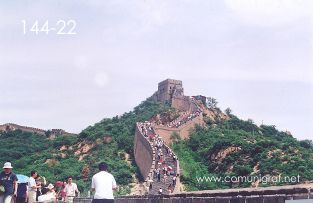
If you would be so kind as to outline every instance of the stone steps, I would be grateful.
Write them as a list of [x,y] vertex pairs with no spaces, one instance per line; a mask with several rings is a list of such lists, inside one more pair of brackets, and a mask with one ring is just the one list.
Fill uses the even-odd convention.
[[[173,182],[172,177],[176,176],[177,170],[177,161],[172,158],[169,153],[166,152],[166,145],[163,145],[161,148],[163,156],[163,164],[160,166],[158,163],[158,150],[156,146],[152,146],[155,148],[155,160],[154,164],[156,168],[160,168],[161,178],[159,183],[156,174],[153,174],[153,177],[152,182],[149,183],[152,185],[152,189],[149,190],[149,194],[156,195],[154,194],[159,194],[159,190],[161,187],[163,195],[164,194],[169,194],[169,190],[168,189],[171,184],[172,189],[173,191]],[[172,171],[175,173],[168,176],[167,177],[165,183],[164,181],[164,177],[162,169],[164,164],[167,166],[171,166],[172,168],[171,173]],[[155,130],[152,128],[147,130],[147,134],[148,140],[150,135],[156,135]],[[194,103],[191,108],[191,110],[196,111],[200,110],[197,107]],[[186,123],[193,122],[194,118],[190,119],[192,120],[187,120]],[[152,145],[154,143],[150,141],[149,141]],[[173,151],[169,148],[169,151]]]

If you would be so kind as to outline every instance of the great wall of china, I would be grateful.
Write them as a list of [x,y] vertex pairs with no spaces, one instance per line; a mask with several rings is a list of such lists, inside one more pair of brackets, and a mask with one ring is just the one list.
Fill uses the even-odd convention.
[[182,138],[188,137],[189,131],[196,124],[202,124],[203,120],[201,111],[195,99],[184,95],[181,81],[167,79],[159,84],[158,91],[153,96],[156,101],[161,102],[167,102],[173,107],[181,112],[179,116],[174,121],[160,125],[156,122],[152,120],[136,124],[136,129],[134,145],[134,150],[135,160],[145,180],[145,193],[152,194],[159,194],[161,189],[162,194],[168,194],[172,192],[177,193],[183,189],[179,187],[180,183],[180,175],[179,161],[174,152],[170,149],[171,139],[171,135],[175,132]]
[[7,124],[0,125],[0,131],[8,131],[21,130],[21,131],[33,133],[39,135],[46,136],[51,139],[53,139],[58,136],[61,135],[74,135],[74,134],[66,132],[65,130],[61,129],[57,129],[45,130],[37,128],[30,127],[18,125],[13,123],[5,123]]
[[[203,121],[202,109],[198,106],[204,98],[200,96],[194,97],[184,96],[182,82],[169,79],[159,83],[158,90],[153,96],[156,101],[169,103],[172,107],[181,111],[183,116],[177,118],[174,123],[159,124],[152,120],[141,123],[136,123],[135,137],[134,142],[134,154],[136,162],[144,179],[144,190],[142,194],[123,196],[115,198],[115,203],[134,203],[138,202],[143,203],[183,203],[187,202],[194,203],[202,202],[211,203],[307,203],[313,202],[312,183],[306,184],[260,188],[248,188],[215,190],[210,190],[191,192],[184,192],[180,186],[180,176],[181,172],[178,158],[170,148],[171,142],[171,136],[175,131],[183,140],[189,136],[189,130],[197,124],[202,125]],[[47,135],[48,131],[41,129],[23,126],[11,123],[0,125],[0,131],[20,130],[33,133],[40,135]],[[73,135],[61,129],[53,129],[48,133],[54,137],[62,134]],[[75,198],[74,203],[90,203],[92,198]],[[161,172],[165,166],[167,168],[164,173],[160,172],[160,182],[155,172],[158,168]],[[172,180],[174,176],[177,177],[174,185]],[[161,187],[162,195],[158,194]],[[167,178],[163,177],[167,174]]]
[[[156,101],[169,103],[173,107],[183,112],[185,116],[189,118],[186,122],[179,118],[175,121],[180,125],[174,125],[166,124],[160,125],[153,121],[147,121],[143,123],[137,123],[134,144],[134,150],[135,160],[145,180],[144,185],[146,195],[142,195],[126,196],[117,198],[116,202],[124,203],[129,202],[188,202],[233,203],[249,202],[262,203],[279,203],[295,201],[298,199],[309,199],[313,198],[311,190],[312,184],[289,186],[282,186],[263,188],[248,188],[221,190],[215,190],[191,192],[183,192],[179,185],[180,180],[179,174],[181,173],[178,159],[174,162],[169,162],[170,157],[167,156],[167,152],[171,143],[171,135],[175,132],[179,134],[182,139],[189,137],[189,130],[197,124],[203,125],[203,117],[201,109],[198,104],[205,99],[200,96],[194,97],[184,96],[183,92],[182,81],[168,79],[158,84],[158,90],[153,96]],[[173,169],[173,174],[177,175],[177,182],[172,189],[168,192],[171,182],[167,180],[159,181],[156,176],[156,169],[162,169],[163,164],[169,166]],[[160,149],[164,157],[160,159],[161,158],[157,155],[159,148],[157,145],[157,140],[162,140],[164,148]],[[160,187],[162,190],[162,195],[157,195]]]

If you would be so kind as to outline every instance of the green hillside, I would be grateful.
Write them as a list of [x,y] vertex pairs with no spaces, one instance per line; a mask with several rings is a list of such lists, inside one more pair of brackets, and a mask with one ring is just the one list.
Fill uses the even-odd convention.
[[[235,183],[227,182],[199,182],[197,178],[213,176],[214,177],[259,175],[284,176],[300,176],[300,182],[313,179],[313,145],[311,140],[299,141],[286,132],[280,132],[273,126],[263,125],[259,127],[250,120],[244,121],[231,114],[228,108],[227,114],[229,119],[211,119],[213,114],[218,118],[223,118],[222,112],[217,108],[206,111],[209,116],[204,115],[205,126],[198,126],[191,131],[191,137],[187,140],[180,140],[178,135],[172,136],[175,141],[173,148],[180,161],[180,165],[183,170],[182,181],[187,190],[197,190],[223,188],[249,187],[252,183],[242,182]],[[0,132],[0,162],[11,161],[15,172],[28,175],[31,170],[36,170],[50,182],[64,179],[71,174],[82,192],[89,190],[91,177],[97,172],[98,162],[105,161],[109,164],[109,170],[116,178],[121,188],[118,194],[126,194],[130,192],[130,183],[134,182],[136,178],[140,180],[139,170],[134,162],[133,151],[133,146],[135,130],[135,123],[148,120],[159,113],[168,119],[174,119],[177,112],[166,105],[153,102],[152,99],[147,99],[131,111],[120,116],[105,119],[85,129],[77,136],[61,136],[51,140],[44,136],[23,132],[19,130],[6,132]],[[281,183],[268,182],[258,184],[261,186],[287,184]]]
[[[120,194],[125,194],[130,192],[129,184],[134,181],[134,175],[140,179],[138,170],[133,160],[133,143],[135,131],[135,123],[139,121],[144,121],[149,119],[158,112],[166,111],[169,107],[160,103],[155,103],[150,98],[138,105],[132,112],[124,113],[121,117],[106,118],[92,126],[88,127],[80,133],[78,137],[72,136],[61,136],[53,140],[49,140],[44,136],[36,135],[18,130],[6,132],[0,132],[0,163],[7,161],[11,161],[14,167],[14,172],[29,175],[31,170],[37,170],[39,174],[45,176],[49,182],[53,182],[65,179],[67,176],[72,175],[80,190],[87,192],[90,188],[90,181],[93,174],[97,172],[97,165],[102,161],[106,161],[109,166],[109,170],[115,177],[121,187]],[[83,145],[93,145],[89,151],[85,153],[77,154]],[[130,163],[125,160],[129,155]],[[82,159],[78,161],[80,155],[84,155]]]
[[7,161],[11,161],[13,165],[15,173],[19,174],[29,175],[31,170],[37,170],[39,174],[46,177],[48,181],[53,182],[57,180],[62,180],[71,174],[75,177],[80,177],[81,169],[84,162],[77,162],[77,160],[72,153],[64,152],[66,155],[66,159],[62,157],[58,149],[56,148],[60,142],[70,145],[77,141],[77,137],[60,137],[52,141],[43,136],[21,131],[22,130],[14,130],[16,131],[1,132],[0,137],[0,162],[3,163]]
[[[267,176],[277,177],[279,175],[288,181],[291,176],[299,176],[300,183],[309,180],[313,180],[313,145],[311,140],[298,141],[289,134],[284,132],[279,131],[273,126],[262,125],[259,127],[254,124],[252,120],[246,121],[240,119],[233,115],[229,115],[231,119],[216,125],[207,120],[207,125],[203,127],[198,126],[193,130],[189,139],[184,141],[179,140],[172,146],[180,159],[180,164],[183,170],[182,178],[187,190],[199,190],[223,188],[250,187],[252,182],[234,178],[234,183],[228,177],[224,182],[220,181],[201,181],[200,177],[221,177],[256,176],[260,177]],[[285,183],[279,182],[274,178],[268,181],[264,178],[258,186],[294,184],[299,182],[293,182]]]

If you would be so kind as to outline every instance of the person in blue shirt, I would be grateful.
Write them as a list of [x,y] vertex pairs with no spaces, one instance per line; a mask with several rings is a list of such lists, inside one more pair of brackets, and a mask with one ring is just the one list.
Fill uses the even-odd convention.
[[17,181],[17,176],[12,172],[12,168],[13,168],[10,162],[6,162],[3,167],[4,171],[0,173],[0,185],[3,187],[1,188],[5,191],[1,191],[0,196],[0,203],[11,203],[12,198],[13,196],[16,197],[17,195],[17,186],[18,188]]
[[18,185],[17,194],[16,203],[23,203],[27,202],[27,193],[26,195],[27,191],[27,183],[19,183]]

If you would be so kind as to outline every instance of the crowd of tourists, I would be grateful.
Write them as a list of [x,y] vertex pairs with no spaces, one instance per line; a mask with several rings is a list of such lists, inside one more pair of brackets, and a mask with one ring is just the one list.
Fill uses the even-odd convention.
[[[172,193],[176,185],[176,181],[177,175],[175,170],[176,168],[177,161],[177,157],[176,156],[168,146],[166,146],[160,136],[156,136],[156,138],[154,141],[154,146],[156,150],[157,155],[155,164],[155,168],[153,172],[153,179],[158,182],[163,182],[167,187],[168,193]],[[159,194],[163,194],[163,189],[159,187]],[[150,184],[150,191],[152,188],[152,184]],[[171,160],[166,160],[166,159],[170,159]]]
[[[24,202],[33,203],[37,202],[50,203],[62,202],[69,203],[73,203],[74,197],[80,196],[80,192],[78,189],[77,184],[73,182],[73,177],[69,176],[65,181],[57,181],[54,183],[48,183],[45,177],[39,175],[37,171],[32,170],[29,177],[22,175],[17,175],[12,171],[13,169],[11,162],[6,162],[3,167],[3,170],[0,174],[0,203],[26,203]],[[107,164],[103,162],[99,164],[99,172],[92,177],[91,191],[95,192],[93,200],[93,203],[110,203],[114,202],[113,191],[117,189],[116,183],[114,178],[111,174],[107,172]]]
[[179,128],[181,126],[185,124],[196,117],[198,117],[202,112],[201,108],[199,106],[196,101],[192,96],[190,99],[190,104],[191,102],[190,109],[187,111],[180,114],[179,117],[172,121],[166,124],[167,127],[175,128]]
[[[154,186],[153,182],[161,182],[166,186],[168,191],[166,193],[162,188],[158,188],[159,194],[174,192],[173,191],[176,185],[177,176],[176,171],[177,161],[177,157],[169,147],[165,145],[165,144],[161,137],[155,133],[153,126],[157,124],[147,121],[142,123],[138,123],[139,130],[145,138],[146,137],[149,142],[154,145],[155,153],[155,168],[153,172],[153,178],[147,187],[147,191],[151,191],[153,186]],[[198,117],[202,112],[201,108],[200,108],[195,99],[191,96],[190,101],[191,105],[189,111],[183,113],[176,119],[166,124],[167,127],[178,128],[196,117]]]
[[185,112],[183,113],[177,118],[171,122],[167,124],[167,127],[175,128],[179,128],[181,126],[185,124],[196,117],[200,115],[201,111],[199,110],[198,110],[194,112]]
[[154,185],[153,182],[162,182],[166,186],[168,191],[166,193],[162,188],[158,188],[158,194],[168,193],[172,193],[176,185],[176,181],[177,175],[175,170],[176,166],[177,157],[174,153],[164,142],[160,136],[156,134],[153,127],[153,123],[147,121],[142,123],[138,123],[138,128],[139,126],[140,131],[153,146],[155,150],[155,167],[153,175],[153,180],[149,184],[147,188],[147,192],[151,191]]
[[139,124],[139,128],[141,132],[145,137],[149,139],[149,141],[153,141],[155,137],[156,134],[153,128],[153,124],[150,122],[146,121],[143,123],[139,123],[138,126]]

